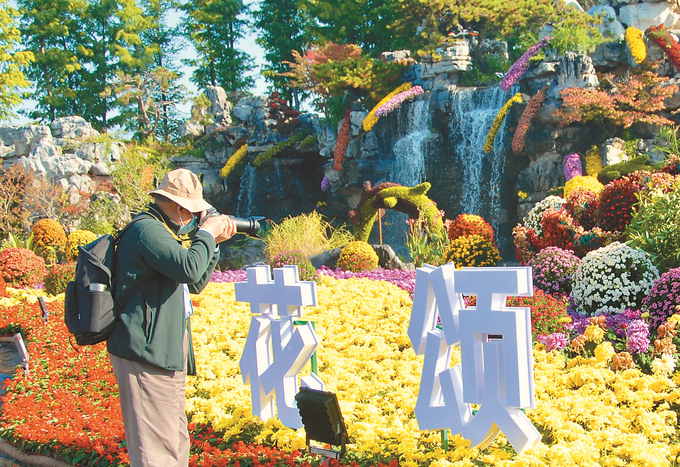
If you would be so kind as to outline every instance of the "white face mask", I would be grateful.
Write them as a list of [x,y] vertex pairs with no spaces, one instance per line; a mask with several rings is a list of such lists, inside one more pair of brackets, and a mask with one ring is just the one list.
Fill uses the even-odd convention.
[[179,220],[181,227],[177,231],[178,235],[188,234],[194,231],[198,226],[198,216],[192,214],[192,219],[185,225],[182,219],[180,210],[180,206],[178,204],[177,208],[177,212]]

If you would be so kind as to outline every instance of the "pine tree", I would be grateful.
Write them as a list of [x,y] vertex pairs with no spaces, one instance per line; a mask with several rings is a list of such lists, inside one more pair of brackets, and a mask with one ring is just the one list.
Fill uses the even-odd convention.
[[8,5],[6,0],[0,0],[0,121],[16,116],[12,109],[22,102],[22,94],[19,89],[28,87],[30,84],[27,80],[22,70],[33,60],[33,55],[27,51],[16,51],[21,42],[21,34],[17,24],[19,14],[17,10]]
[[253,62],[252,58],[246,53],[235,48],[239,39],[243,38],[248,21],[242,18],[248,11],[242,0],[191,0],[183,6],[187,14],[183,27],[187,38],[191,40],[197,50],[198,58],[194,60],[187,60],[187,64],[196,67],[192,79],[197,86],[202,87],[210,85],[223,87],[227,91],[245,90],[254,84],[254,79],[245,73],[251,69]]
[[33,119],[52,121],[57,117],[79,114],[79,106],[77,102],[77,94],[81,64],[77,52],[77,45],[81,39],[79,23],[86,4],[83,0],[19,0],[18,5],[22,9],[21,28],[25,48],[33,53],[35,60],[27,70],[27,76],[36,88],[31,97],[37,102],[36,108],[26,114]]
[[96,127],[104,131],[109,127],[108,112],[113,110],[112,104],[116,97],[106,92],[107,86],[120,73],[132,74],[144,72],[152,64],[152,50],[143,44],[141,35],[149,26],[149,22],[134,0],[90,0],[82,18],[83,41],[78,47],[82,65],[79,71],[81,78],[81,86],[78,94],[79,102],[83,105],[82,116]]
[[302,10],[297,7],[298,0],[261,0],[259,11],[254,13],[255,25],[259,30],[257,43],[263,47],[265,51],[264,59],[268,62],[264,69],[263,74],[276,90],[280,91],[285,99],[293,102],[294,108],[299,109],[300,94],[299,90],[286,87],[287,78],[280,75],[289,71],[289,67],[285,62],[293,62],[295,58],[292,52],[296,50],[304,54],[306,45],[309,41],[304,29],[309,27],[309,22]]

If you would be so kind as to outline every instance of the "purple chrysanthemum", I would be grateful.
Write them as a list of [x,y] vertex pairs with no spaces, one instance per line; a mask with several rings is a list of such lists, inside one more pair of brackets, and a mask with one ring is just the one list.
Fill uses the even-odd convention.
[[649,332],[649,328],[646,322],[642,320],[636,319],[629,323],[626,330],[627,340],[627,350],[631,353],[636,353],[638,354],[648,352],[650,345]]
[[552,38],[551,36],[547,36],[537,43],[529,48],[509,69],[502,80],[500,86],[504,91],[508,91],[517,80],[528,70],[529,64],[529,60],[538,53],[540,49],[546,46]]
[[325,175],[324,175],[321,181],[320,186],[321,190],[325,192],[329,191],[331,188],[331,183],[327,176]]
[[553,333],[546,336],[539,336],[535,339],[540,342],[544,344],[547,352],[554,350],[562,350],[567,347],[569,342],[568,337],[566,334],[559,332]]
[[564,156],[563,161],[564,174],[567,181],[577,176],[583,176],[583,170],[581,161],[580,157],[578,153],[573,153]]

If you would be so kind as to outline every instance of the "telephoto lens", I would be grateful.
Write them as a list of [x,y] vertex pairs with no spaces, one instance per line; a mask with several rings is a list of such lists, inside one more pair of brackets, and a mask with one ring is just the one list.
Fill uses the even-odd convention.
[[233,220],[235,224],[237,229],[237,233],[245,234],[252,237],[256,237],[260,230],[260,225],[259,221],[262,217],[253,216],[246,218],[241,218],[229,215],[229,217]]

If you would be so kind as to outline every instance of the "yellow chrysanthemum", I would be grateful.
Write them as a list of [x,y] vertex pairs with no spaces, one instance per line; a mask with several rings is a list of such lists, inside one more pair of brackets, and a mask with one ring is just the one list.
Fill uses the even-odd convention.
[[566,182],[564,188],[564,197],[567,198],[569,194],[578,189],[581,189],[589,191],[595,194],[599,194],[604,188],[603,184],[599,182],[595,176],[576,176]]
[[628,47],[635,62],[638,64],[642,63],[646,58],[646,46],[643,39],[643,32],[639,29],[631,26],[626,29],[625,33],[625,37]]
[[601,343],[596,347],[594,351],[595,357],[599,362],[603,363],[607,363],[616,353],[610,341],[606,341]]
[[584,334],[587,338],[587,340],[595,343],[599,343],[603,341],[605,332],[599,325],[588,325],[585,330]]
[[88,230],[77,230],[69,234],[65,253],[67,260],[72,261],[78,258],[78,246],[86,245],[90,243],[98,238],[97,234],[94,233]]

